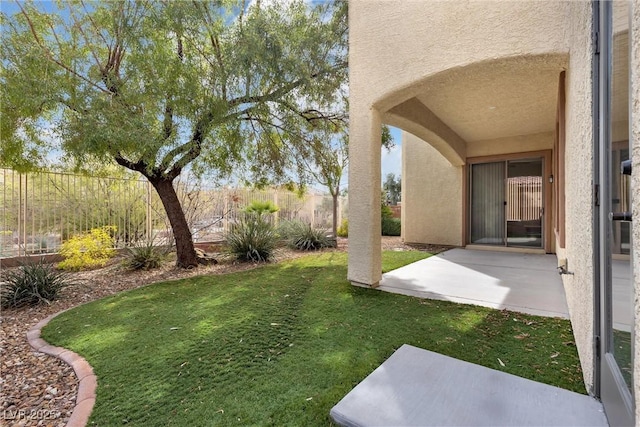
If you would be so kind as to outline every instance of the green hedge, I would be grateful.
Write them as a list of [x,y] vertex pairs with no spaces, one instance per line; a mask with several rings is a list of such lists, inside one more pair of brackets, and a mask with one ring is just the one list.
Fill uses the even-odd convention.
[[401,236],[401,220],[397,218],[382,218],[382,236]]

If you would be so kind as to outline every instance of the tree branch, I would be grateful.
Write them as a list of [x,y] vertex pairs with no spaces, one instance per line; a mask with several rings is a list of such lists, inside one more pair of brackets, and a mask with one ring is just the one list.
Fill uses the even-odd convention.
[[85,13],[92,25],[97,35],[101,38],[105,45],[105,46],[109,46],[109,44],[96,24],[91,15],[88,11],[85,3],[84,0],[80,0],[80,4],[81,4]]
[[73,7],[70,14],[70,15],[75,25],[85,41],[86,45],[91,53],[98,68],[102,71],[102,66],[94,49],[82,27],[77,20],[73,11]]
[[[226,72],[218,37],[211,30],[211,26],[214,21],[206,4],[197,0],[193,0],[193,3],[196,8],[202,7],[206,23],[206,29],[212,46],[214,50],[214,54],[220,70],[220,74],[223,76],[221,84],[222,98],[226,99],[227,95],[226,80]],[[245,10],[241,9],[239,19],[241,23],[244,11]],[[243,9],[244,7],[244,1],[243,3]]]
[[263,95],[248,96],[248,95],[237,97],[229,101],[229,106],[234,107],[241,104],[248,103],[258,103],[263,102],[276,101],[281,97],[305,83],[305,81],[311,80],[319,77],[323,75],[330,74],[343,67],[342,63],[329,69],[317,72],[311,75],[307,78],[302,78],[281,87]]
[[182,156],[166,174],[167,178],[172,180],[179,176],[183,168],[198,157],[201,154],[202,144],[198,141],[193,140],[189,143],[184,145],[189,147],[188,151]]
[[119,152],[118,152],[113,155],[115,160],[118,164],[131,170],[136,171],[140,173],[144,176],[148,178],[150,174],[148,173],[147,164],[142,159],[135,163],[127,159]]
[[44,45],[42,41],[38,35],[33,23],[29,16],[24,9],[20,3],[21,2],[15,2],[21,10],[21,12],[25,17],[36,42],[43,51],[48,59],[73,75],[74,75],[90,85],[101,91],[101,92],[109,94],[109,90],[102,87],[97,84],[74,70],[54,57],[49,49]]

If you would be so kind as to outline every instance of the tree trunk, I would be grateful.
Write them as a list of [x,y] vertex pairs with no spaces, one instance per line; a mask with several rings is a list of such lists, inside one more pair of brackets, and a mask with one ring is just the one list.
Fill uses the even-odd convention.
[[172,229],[176,245],[177,258],[176,265],[182,268],[190,268],[198,266],[198,262],[193,242],[193,238],[180,202],[171,180],[167,179],[154,179],[150,178],[149,180],[157,192],[162,202]]
[[337,238],[337,230],[338,226],[337,222],[338,218],[338,202],[339,190],[339,186],[336,186],[335,191],[330,195],[332,195],[333,203],[333,214],[332,229],[332,233],[334,238]]

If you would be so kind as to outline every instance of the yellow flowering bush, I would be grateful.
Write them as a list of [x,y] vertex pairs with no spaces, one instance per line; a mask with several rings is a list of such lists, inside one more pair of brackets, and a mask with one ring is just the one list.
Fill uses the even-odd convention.
[[60,253],[65,259],[58,264],[58,268],[65,270],[78,270],[104,266],[111,257],[115,256],[114,241],[112,233],[116,231],[116,226],[106,226],[92,229],[89,232],[74,236],[61,245]]

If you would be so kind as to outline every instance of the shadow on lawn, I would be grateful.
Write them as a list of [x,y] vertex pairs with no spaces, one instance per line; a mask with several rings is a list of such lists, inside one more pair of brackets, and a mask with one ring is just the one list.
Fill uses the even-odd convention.
[[166,425],[267,424],[327,425],[329,409],[401,345],[405,343],[544,382],[583,390],[581,373],[568,322],[437,301],[423,300],[350,286],[346,279],[346,255],[327,254],[317,257],[221,276],[201,277],[153,285],[83,306],[55,318],[43,332],[46,339],[85,355],[98,376],[98,398],[92,419],[100,424]]

